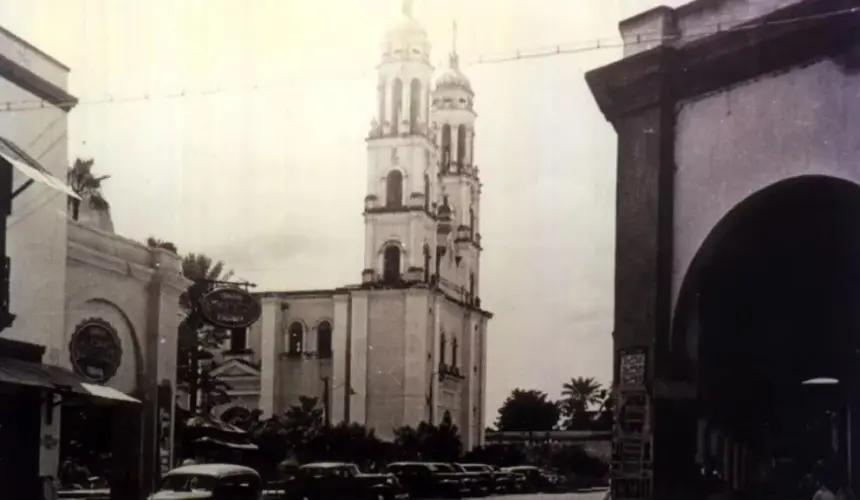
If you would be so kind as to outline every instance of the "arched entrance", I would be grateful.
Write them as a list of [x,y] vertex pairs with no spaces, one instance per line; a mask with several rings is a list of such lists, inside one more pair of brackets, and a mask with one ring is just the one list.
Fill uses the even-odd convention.
[[[715,470],[732,489],[753,490],[765,487],[779,494],[794,494],[804,473],[827,471],[844,479],[858,478],[848,470],[855,464],[849,420],[852,396],[860,376],[860,185],[825,176],[802,176],[780,182],[752,195],[733,209],[711,232],[694,259],[681,288],[669,344],[675,375],[694,379],[698,394],[694,404],[695,431],[687,424],[687,446],[676,447],[677,460]],[[824,377],[839,380],[837,385],[817,386],[803,385],[806,380]]]

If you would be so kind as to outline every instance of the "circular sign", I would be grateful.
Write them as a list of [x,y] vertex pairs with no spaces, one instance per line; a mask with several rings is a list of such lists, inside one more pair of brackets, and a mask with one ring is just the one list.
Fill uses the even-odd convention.
[[122,349],[120,340],[116,331],[108,322],[95,318],[85,320],[79,325],[72,336],[69,346],[71,363],[75,372],[97,383],[105,383],[115,376],[121,364],[122,358]]
[[246,291],[236,288],[226,287],[212,290],[201,298],[199,302],[199,308],[202,315],[209,323],[222,328],[242,328],[247,327],[256,322],[261,314],[261,306],[258,300]]

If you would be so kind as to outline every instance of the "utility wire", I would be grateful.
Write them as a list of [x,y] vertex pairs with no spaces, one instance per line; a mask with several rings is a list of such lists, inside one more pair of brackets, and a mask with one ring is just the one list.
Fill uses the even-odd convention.
[[[779,26],[856,14],[860,12],[860,8],[854,7],[824,13],[763,22],[754,22],[758,17],[728,19],[717,23],[703,24],[701,29],[679,35],[664,35],[662,31],[652,30],[645,30],[630,36],[625,40],[619,37],[596,39],[585,41],[515,50],[506,54],[479,56],[466,62],[467,66],[477,66],[521,61],[531,59],[574,54],[661,42],[672,42],[677,43],[720,33],[753,30],[775,26]],[[234,92],[281,90],[296,80],[287,83],[281,82],[266,84],[255,84],[248,87],[229,89],[218,87],[212,89],[197,91],[182,90],[161,94],[147,93],[126,96],[108,95],[100,98],[84,99],[54,104],[44,100],[24,100],[0,101],[0,113],[36,110],[62,106],[105,105],[211,96]],[[331,75],[336,80],[368,78],[375,74],[374,69]],[[312,74],[311,78],[317,82],[326,77],[325,72]]]

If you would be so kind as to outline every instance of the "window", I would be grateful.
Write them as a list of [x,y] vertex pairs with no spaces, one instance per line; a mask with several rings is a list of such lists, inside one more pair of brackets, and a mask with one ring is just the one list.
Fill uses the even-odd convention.
[[317,327],[318,356],[323,359],[328,359],[332,358],[332,327],[331,323],[327,321],[322,321]]
[[458,342],[456,338],[452,339],[452,359],[451,364],[452,368],[457,366],[458,352]]
[[440,365],[444,365],[446,356],[445,355],[447,344],[446,334],[442,331],[440,339]]
[[304,328],[302,324],[298,322],[293,322],[288,329],[288,347],[287,352],[290,354],[298,354],[302,352],[303,348],[304,332]]
[[423,247],[424,267],[424,281],[429,283],[430,279],[431,252],[429,246],[426,242]]
[[[424,207],[425,211],[429,211],[430,197],[430,177],[426,172],[424,175]],[[429,164],[429,157],[428,162]]]
[[418,79],[413,79],[411,83],[410,94],[410,125],[412,134],[417,132],[417,127],[420,115],[421,100],[422,94],[422,85]]
[[457,137],[457,162],[459,167],[462,167],[465,161],[467,148],[466,126],[462,124],[458,126]]
[[241,352],[247,350],[247,328],[235,328],[230,330],[230,352]]
[[469,207],[469,219],[470,235],[473,240],[474,240],[476,230],[475,229],[475,225],[476,221],[475,212],[473,207]]
[[476,285],[475,274],[474,272],[470,272],[469,279],[469,293],[472,298],[473,296],[474,298]]
[[447,173],[449,169],[451,150],[451,128],[449,124],[445,124],[442,128],[441,141],[441,167],[443,173]]
[[395,169],[388,173],[386,180],[386,208],[401,208],[403,203],[403,175],[399,170]]
[[391,130],[393,134],[398,134],[399,130],[399,124],[402,110],[403,90],[403,86],[402,82],[399,78],[394,80],[393,91],[391,117]]
[[385,106],[386,102],[386,83],[384,79],[380,79],[378,87],[378,105],[379,107],[378,112],[379,120],[380,124],[384,123],[386,119]]
[[383,281],[387,283],[397,283],[400,279],[400,270],[401,252],[399,247],[393,244],[386,247],[383,254]]

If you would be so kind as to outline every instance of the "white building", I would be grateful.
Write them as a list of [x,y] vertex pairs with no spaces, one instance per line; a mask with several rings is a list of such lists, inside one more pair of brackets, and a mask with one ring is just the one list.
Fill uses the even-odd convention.
[[[0,440],[19,457],[24,457],[19,448],[38,447],[39,475],[57,475],[61,422],[59,387],[75,379],[88,384],[102,396],[93,401],[113,405],[127,393],[144,402],[142,413],[132,414],[129,428],[104,430],[123,433],[134,445],[113,459],[134,471],[134,476],[152,481],[159,465],[156,441],[159,432],[155,404],[159,390],[175,389],[176,332],[180,318],[179,295],[189,285],[182,276],[179,256],[115,235],[110,224],[96,227],[108,214],[92,214],[85,199],[79,222],[67,217],[67,193],[55,187],[65,181],[69,162],[67,144],[67,114],[78,102],[66,89],[70,69],[8,31],[0,30],[0,168],[14,166],[12,183],[13,195],[11,214],[6,222],[6,251],[10,260],[9,309],[16,317],[11,327],[0,332],[1,339],[23,342],[44,348],[43,370],[38,363],[0,358],[0,388],[4,394],[42,390],[44,401],[40,416],[34,419],[40,442],[18,441],[10,433],[20,433],[11,425],[0,431]],[[9,459],[3,467],[9,476],[0,476],[0,485],[16,473],[30,473],[9,468]],[[30,182],[37,171],[52,175],[48,182]],[[17,460],[30,468],[28,457]],[[169,436],[161,436],[161,443],[169,443]],[[169,454],[160,466],[169,466]]]
[[483,443],[486,366],[487,324],[492,315],[480,307],[480,178],[473,156],[475,118],[474,95],[468,78],[460,71],[456,52],[450,55],[450,65],[433,81],[429,37],[405,3],[402,20],[386,32],[383,43],[377,91],[378,109],[367,138],[368,166],[364,213],[365,233],[365,262],[361,284],[332,290],[274,291],[259,294],[263,304],[263,317],[246,333],[236,333],[238,340],[216,372],[234,386],[234,405],[257,406],[267,414],[283,412],[301,396],[326,397],[332,422],[349,421],[373,427],[381,438],[392,438],[394,428],[430,420],[438,423],[447,411],[459,427],[466,449]]

